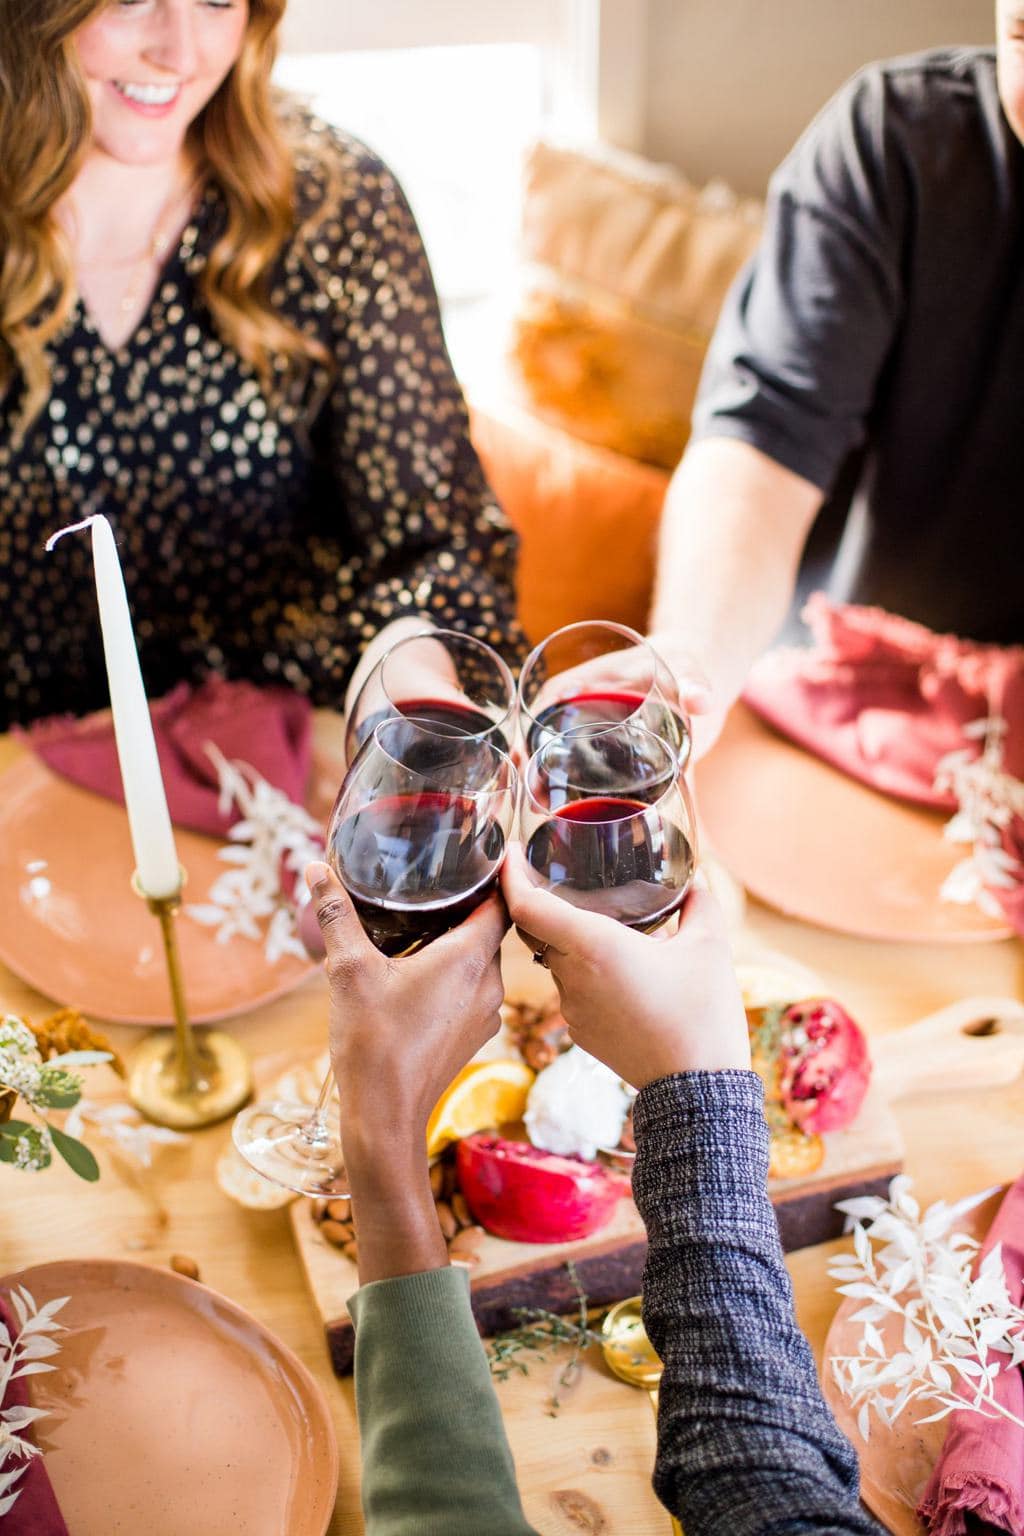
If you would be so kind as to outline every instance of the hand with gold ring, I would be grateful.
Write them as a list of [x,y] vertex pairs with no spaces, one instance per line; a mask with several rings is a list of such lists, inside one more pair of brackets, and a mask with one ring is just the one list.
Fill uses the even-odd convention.
[[723,914],[708,890],[695,886],[685,902],[678,931],[670,936],[644,936],[609,917],[587,912],[531,882],[521,846],[511,846],[505,864],[501,881],[508,911],[533,955],[534,962],[549,969],[556,983],[571,1039],[637,1089],[662,1076],[697,1070],[750,1069],[750,1051],[745,1013],[734,973]]

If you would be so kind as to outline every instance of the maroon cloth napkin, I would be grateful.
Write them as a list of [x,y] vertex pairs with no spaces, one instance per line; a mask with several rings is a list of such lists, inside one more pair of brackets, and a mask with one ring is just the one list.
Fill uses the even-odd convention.
[[[822,593],[815,593],[802,611],[814,642],[810,649],[779,648],[763,656],[752,669],[743,699],[773,727],[834,766],[882,792],[923,805],[953,810],[955,799],[933,787],[938,763],[945,754],[973,745],[964,735],[964,726],[993,714],[1006,719],[1003,766],[1013,777],[1024,778],[1024,647],[986,646],[935,633],[918,624],[876,608],[834,604]],[[1014,928],[1024,934],[1024,886],[1011,891],[994,890]],[[1018,817],[1003,833],[1005,850],[1024,863],[1024,823]]]
[[[12,1509],[5,1515],[0,1515],[0,1536],[70,1536],[62,1516],[42,1457],[34,1455],[27,1464],[27,1469],[16,1482],[15,1487],[21,1491]],[[9,1383],[0,1408],[29,1406],[27,1378],[21,1377]],[[13,1340],[18,1331],[17,1324],[0,1294],[0,1323],[5,1324]],[[6,1470],[25,1463],[8,1460]]]
[[[285,688],[261,689],[248,682],[212,678],[196,689],[183,682],[151,707],[156,744],[172,822],[177,825],[221,837],[240,816],[236,808],[223,815],[218,806],[217,769],[204,747],[212,741],[227,759],[241,759],[296,803],[302,804],[310,770],[312,747],[312,712],[309,700]],[[79,720],[59,717],[30,726],[20,736],[51,769],[78,784],[123,804],[124,800],[111,716],[105,712]]]
[[[972,1533],[997,1532],[1024,1533],[1024,1430],[1004,1418],[987,1418],[973,1412],[959,1411],[952,1413],[943,1449],[917,1513],[927,1526],[931,1536],[965,1536],[969,1526]],[[979,1262],[999,1241],[1010,1299],[1019,1306],[1024,1300],[1024,1174],[1006,1193],[979,1255]],[[1020,1366],[1001,1370],[993,1386],[997,1400],[1020,1419],[1024,1419],[1024,1374]]]

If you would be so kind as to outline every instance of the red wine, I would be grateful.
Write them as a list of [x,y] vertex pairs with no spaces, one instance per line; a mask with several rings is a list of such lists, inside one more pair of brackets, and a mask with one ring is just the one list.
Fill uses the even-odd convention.
[[454,794],[429,793],[386,797],[371,802],[345,819],[335,832],[329,854],[371,941],[385,954],[395,956],[419,948],[461,922],[484,900],[497,881],[505,846],[504,833],[494,820],[481,821],[472,799]]
[[[534,753],[552,736],[582,727],[619,724],[627,720],[644,705],[646,695],[624,691],[598,691],[575,695],[548,706],[538,715],[529,732],[528,749]],[[680,716],[665,703],[652,701],[650,709],[640,716],[640,721],[668,741],[678,751],[688,740],[688,729]]]
[[[394,707],[403,717],[415,720],[441,735],[459,737],[488,734],[495,747],[504,752],[509,752],[507,739],[489,715],[471,705],[453,700],[426,699],[399,700]],[[392,709],[385,709],[376,712],[360,723],[355,734],[356,748],[360,747],[381,721],[392,717]]]
[[608,796],[581,800],[565,805],[535,830],[525,850],[529,865],[563,898],[582,909],[608,915],[639,931],[650,932],[667,919],[683,903],[694,869],[693,848],[683,832],[649,805],[639,801]]

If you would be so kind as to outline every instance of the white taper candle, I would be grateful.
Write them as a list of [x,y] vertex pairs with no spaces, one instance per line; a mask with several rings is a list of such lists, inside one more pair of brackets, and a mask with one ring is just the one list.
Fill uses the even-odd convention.
[[47,551],[66,533],[90,527],[99,611],[117,749],[139,885],[146,895],[157,900],[175,895],[181,885],[180,869],[128,604],[123,575],[111,526],[103,515],[95,515],[80,523],[60,531],[47,542]]

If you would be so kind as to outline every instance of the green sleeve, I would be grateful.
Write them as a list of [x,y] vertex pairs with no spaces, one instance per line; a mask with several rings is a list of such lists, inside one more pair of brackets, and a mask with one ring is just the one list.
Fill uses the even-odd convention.
[[462,1268],[446,1268],[370,1283],[352,1296],[349,1306],[356,1330],[355,1385],[362,1449],[362,1498],[367,1536],[537,1536],[523,1515],[512,1460],[486,1358],[469,1306],[468,1274]]

